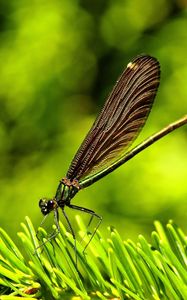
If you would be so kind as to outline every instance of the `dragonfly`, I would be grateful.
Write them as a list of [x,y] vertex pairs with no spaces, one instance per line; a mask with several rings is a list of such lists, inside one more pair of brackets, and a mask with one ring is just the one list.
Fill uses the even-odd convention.
[[157,59],[148,55],[139,55],[129,63],[117,81],[112,91],[108,97],[103,107],[74,157],[67,172],[66,176],[60,180],[55,196],[51,199],[43,198],[39,200],[39,206],[43,215],[47,216],[50,212],[54,212],[54,220],[57,230],[51,235],[50,239],[55,237],[60,232],[59,219],[59,209],[61,209],[73,238],[76,244],[76,237],[70,221],[65,210],[66,207],[86,213],[91,215],[89,226],[94,216],[98,219],[98,223],[90,239],[90,242],[97,230],[103,218],[93,210],[80,206],[74,205],[71,201],[78,192],[94,183],[115,170],[143,150],[171,132],[187,123],[187,115],[169,125],[151,136],[135,147],[128,151],[128,149],[137,137],[144,125],[151,110],[160,82],[160,65]]

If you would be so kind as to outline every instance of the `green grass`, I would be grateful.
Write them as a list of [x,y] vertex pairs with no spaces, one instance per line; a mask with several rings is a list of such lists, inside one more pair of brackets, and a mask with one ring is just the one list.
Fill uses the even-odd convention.
[[[155,226],[156,230],[152,233],[150,245],[141,234],[137,244],[130,240],[123,241],[117,231],[113,228],[108,228],[109,232],[108,238],[104,239],[98,230],[86,251],[86,254],[83,253],[84,246],[90,236],[85,236],[83,245],[77,241],[78,271],[75,264],[74,242],[72,237],[60,223],[61,233],[51,242],[46,243],[36,251],[35,249],[39,244],[35,231],[30,219],[26,216],[26,222],[22,224],[23,232],[19,232],[18,235],[22,242],[23,247],[20,251],[4,230],[0,228],[0,300],[9,299],[9,300],[30,298],[35,299],[127,299],[143,300],[146,299],[152,300],[165,299],[187,299],[187,239],[184,233],[171,220],[164,228],[159,222],[155,222]],[[76,218],[79,229],[79,234],[83,237],[86,230],[85,226],[78,215]],[[45,241],[47,234],[44,229],[40,228],[39,233],[41,238]]]

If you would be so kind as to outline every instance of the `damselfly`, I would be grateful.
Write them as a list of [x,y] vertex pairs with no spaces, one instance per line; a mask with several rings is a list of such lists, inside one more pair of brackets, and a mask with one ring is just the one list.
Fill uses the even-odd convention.
[[44,198],[39,201],[39,205],[42,213],[46,216],[52,211],[54,212],[54,218],[57,230],[51,237],[51,238],[60,232],[59,221],[59,214],[58,210],[60,207],[75,241],[75,234],[65,210],[66,206],[70,208],[84,212],[91,215],[91,219],[94,217],[98,218],[98,224],[90,240],[92,239],[94,234],[101,223],[102,218],[92,210],[72,204],[71,201],[78,191],[92,184],[113,171],[147,147],[174,130],[187,123],[187,115],[153,135],[131,150],[127,152],[127,149],[135,139],[144,125],[151,109],[160,81],[160,69],[159,62],[153,57],[146,55],[141,55],[129,63],[115,85],[104,106],[84,140],[74,158],[65,177],[61,179],[54,198],[49,200]]

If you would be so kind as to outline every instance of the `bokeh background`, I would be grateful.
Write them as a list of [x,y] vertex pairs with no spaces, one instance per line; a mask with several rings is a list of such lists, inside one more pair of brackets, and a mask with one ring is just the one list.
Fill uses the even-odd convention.
[[[129,61],[138,54],[147,53],[158,58],[161,64],[161,85],[151,114],[137,142],[142,140],[171,122],[183,116],[187,111],[187,2],[183,0],[140,0],[96,0],[92,1],[80,0],[41,0],[37,1],[11,0],[0,0],[0,224],[14,239],[26,214],[31,217],[36,228],[40,225],[42,216],[38,207],[38,200],[44,196],[50,197],[54,196],[59,180],[65,175],[72,158],[103,104],[115,81]],[[71,202],[92,209],[105,218],[100,229],[104,231],[108,225],[113,225],[118,229],[124,238],[135,238],[140,233],[148,236],[153,229],[153,221],[157,219],[166,222],[173,218],[185,231],[187,216],[187,157],[186,153],[187,143],[187,128],[183,127],[152,146],[111,174],[78,194]],[[76,212],[71,212],[67,209],[73,225],[76,227],[74,219]],[[53,222],[51,217],[48,224]]]

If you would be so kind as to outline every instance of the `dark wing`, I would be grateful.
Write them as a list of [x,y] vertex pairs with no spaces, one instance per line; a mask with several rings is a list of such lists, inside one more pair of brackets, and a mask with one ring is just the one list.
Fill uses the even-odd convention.
[[159,84],[160,74],[159,62],[155,58],[145,55],[143,55],[136,58],[130,63],[129,63],[114,87],[103,108],[87,135],[76,154],[71,164],[67,173],[67,178],[72,179],[76,178],[81,183],[82,180],[104,170],[120,158],[135,139],[145,123],[152,106]]

